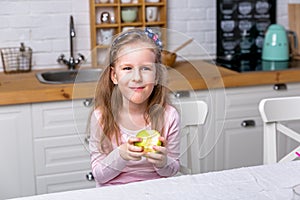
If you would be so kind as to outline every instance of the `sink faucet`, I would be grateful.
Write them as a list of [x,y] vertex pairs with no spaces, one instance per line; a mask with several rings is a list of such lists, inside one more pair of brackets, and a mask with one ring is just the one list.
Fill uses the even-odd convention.
[[70,31],[69,35],[70,39],[70,56],[69,60],[65,59],[65,55],[63,54],[60,55],[57,60],[58,63],[67,65],[68,67],[68,69],[73,70],[83,61],[85,60],[85,57],[81,54],[79,52],[78,56],[79,57],[75,59],[73,55],[73,37],[74,39],[76,35],[74,25],[73,17],[71,14],[70,19],[70,28],[69,26]]

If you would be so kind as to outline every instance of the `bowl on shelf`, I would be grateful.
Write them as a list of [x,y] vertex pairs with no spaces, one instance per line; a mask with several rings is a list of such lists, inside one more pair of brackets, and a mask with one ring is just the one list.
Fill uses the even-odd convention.
[[136,20],[137,16],[137,8],[133,7],[129,7],[127,8],[123,8],[121,11],[121,17],[123,22],[134,22]]

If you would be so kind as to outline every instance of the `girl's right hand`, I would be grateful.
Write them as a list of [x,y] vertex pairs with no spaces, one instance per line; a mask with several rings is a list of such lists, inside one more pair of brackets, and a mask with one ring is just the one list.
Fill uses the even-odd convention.
[[131,160],[137,161],[142,159],[143,154],[143,148],[134,145],[135,142],[139,142],[143,139],[134,137],[135,138],[129,138],[128,142],[123,144],[119,146],[119,151],[120,155],[123,159],[128,161]]

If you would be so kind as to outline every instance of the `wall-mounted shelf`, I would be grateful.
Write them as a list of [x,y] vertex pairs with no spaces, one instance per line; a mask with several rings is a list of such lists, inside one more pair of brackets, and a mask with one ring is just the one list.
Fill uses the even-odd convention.
[[[161,38],[164,46],[166,44],[166,39],[165,28],[167,28],[167,0],[158,0],[158,2],[145,2],[148,0],[131,0],[131,3],[122,3],[122,0],[110,0],[106,3],[102,3],[98,0],[90,0],[90,28],[92,59],[92,67],[103,67],[105,60],[108,48],[111,42],[112,36],[113,36],[127,29],[134,28],[148,27],[152,28],[155,32],[159,34]],[[126,9],[136,10],[136,19],[130,22],[125,22],[122,18],[122,10]],[[147,20],[147,9],[153,7],[157,9],[157,19],[153,21]]]

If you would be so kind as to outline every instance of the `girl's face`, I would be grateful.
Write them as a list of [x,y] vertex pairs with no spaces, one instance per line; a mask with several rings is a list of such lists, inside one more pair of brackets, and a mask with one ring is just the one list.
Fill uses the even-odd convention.
[[115,64],[111,71],[111,79],[114,84],[118,84],[119,89],[123,96],[123,102],[127,102],[135,104],[140,104],[145,103],[151,94],[156,83],[156,68],[154,64],[155,62],[155,54],[148,48],[145,46],[131,45],[122,49],[118,54],[119,56]]

